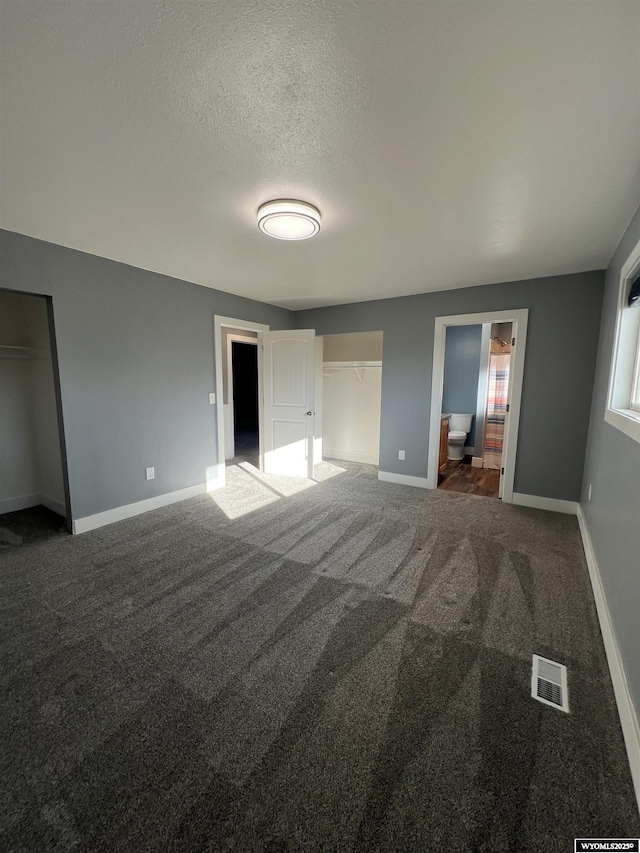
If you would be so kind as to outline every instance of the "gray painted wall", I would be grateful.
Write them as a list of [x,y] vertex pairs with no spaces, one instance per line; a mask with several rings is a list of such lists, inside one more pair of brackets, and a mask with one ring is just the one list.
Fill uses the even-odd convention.
[[[268,324],[273,328],[316,328],[319,334],[384,331],[380,468],[386,471],[426,477],[434,322],[435,316],[529,307],[529,328],[515,488],[519,492],[569,500],[579,499],[592,389],[604,274],[599,271],[520,282],[499,284],[296,312],[289,311],[0,230],[0,287],[52,296],[57,338],[73,518],[77,518],[201,483],[207,467],[217,462],[214,408],[208,404],[208,392],[214,388],[213,317],[215,313]],[[144,480],[144,467],[156,466],[156,480]],[[406,461],[397,458],[399,448],[406,449]]]
[[474,447],[475,439],[475,418],[480,368],[482,325],[472,325],[470,326],[455,326],[446,328],[444,377],[442,411],[446,413],[470,413],[474,414],[470,432],[466,444]]
[[[0,288],[52,296],[60,372],[72,515],[75,519],[205,482],[205,468],[217,463],[215,407],[208,404],[208,393],[214,389],[213,314],[269,324],[273,328],[292,328],[291,312],[6,231],[0,231]],[[143,469],[155,465],[156,479],[146,482]]]
[[[640,554],[640,444],[603,420],[612,354],[618,290],[621,270],[628,256],[640,239],[640,207],[636,212],[607,270],[598,356],[581,501],[599,568],[610,615],[636,712],[640,719]],[[588,501],[588,485],[592,484],[592,498]]]
[[[320,335],[373,330],[384,331],[380,464],[381,470],[420,477],[426,477],[434,327],[435,316],[525,308],[529,308],[529,329],[514,490],[527,494],[576,501],[580,495],[602,302],[604,271],[590,272],[421,294],[415,296],[366,302],[295,312],[296,328],[315,328]],[[398,461],[398,449],[406,449],[406,461]]]

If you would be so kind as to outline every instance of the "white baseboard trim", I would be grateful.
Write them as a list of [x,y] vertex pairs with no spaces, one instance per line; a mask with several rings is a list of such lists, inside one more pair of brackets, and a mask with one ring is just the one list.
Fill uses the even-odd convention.
[[569,501],[513,492],[512,503],[518,505],[533,508],[563,513],[573,515],[577,515],[578,507],[578,502]]
[[54,498],[44,494],[40,494],[40,503],[44,506],[56,513],[66,518],[66,507],[64,503]]
[[471,461],[471,466],[474,468],[483,468],[483,458],[481,457],[476,457],[474,456]]
[[334,459],[359,463],[377,465],[379,464],[379,458],[375,456],[346,452],[327,450],[323,448],[322,456],[325,458]]
[[8,498],[0,500],[0,513],[8,513],[37,506],[41,503],[41,498],[40,494],[31,494],[12,498]]
[[599,567],[595,555],[582,507],[578,506],[577,516],[596,606],[600,626],[612,682],[638,806],[640,811],[640,729],[637,717],[629,691],[622,661],[616,640],[606,599],[602,585]]
[[378,480],[420,488],[427,489],[431,488],[429,481],[425,478],[408,475],[399,474],[378,470]]
[[77,519],[73,521],[72,530],[74,534],[84,533],[134,516],[203,494],[208,492],[206,482],[194,486],[133,503],[92,515]]

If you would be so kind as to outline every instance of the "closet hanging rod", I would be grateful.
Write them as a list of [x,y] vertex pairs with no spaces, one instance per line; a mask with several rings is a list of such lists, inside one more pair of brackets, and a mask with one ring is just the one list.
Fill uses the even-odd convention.
[[23,360],[39,358],[43,357],[38,349],[31,347],[4,345],[0,345],[0,358],[18,360]]
[[491,341],[498,345],[502,348],[509,346],[510,346],[509,342],[502,339],[497,336],[492,336]]
[[337,370],[342,369],[348,369],[374,367],[382,367],[382,361],[343,361],[339,362],[323,362],[323,369]]
[[345,370],[354,370],[360,381],[362,381],[362,377],[361,372],[367,368],[377,367],[381,367],[382,362],[375,362],[371,361],[365,362],[362,361],[358,362],[323,362],[323,377],[330,377],[333,373]]
[[323,377],[330,377],[337,372],[344,371],[349,371],[354,370],[361,382],[362,378],[361,373],[365,368],[361,366],[345,366],[343,367],[339,367],[323,368]]

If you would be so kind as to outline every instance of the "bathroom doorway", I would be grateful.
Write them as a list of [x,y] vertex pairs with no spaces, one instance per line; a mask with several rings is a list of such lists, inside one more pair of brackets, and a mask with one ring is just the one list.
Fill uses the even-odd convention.
[[[523,378],[528,310],[437,317],[435,323],[429,450],[428,487],[501,498],[506,502],[513,502],[518,429]],[[450,438],[449,421],[455,425]],[[457,416],[453,422],[450,418],[452,414]]]
[[[509,378],[512,331],[512,323],[503,323],[451,326],[446,329],[442,409],[443,451],[439,468],[438,487],[445,490],[496,498],[500,497],[500,479]],[[448,424],[448,435],[443,434]],[[446,442],[446,458],[444,452]]]

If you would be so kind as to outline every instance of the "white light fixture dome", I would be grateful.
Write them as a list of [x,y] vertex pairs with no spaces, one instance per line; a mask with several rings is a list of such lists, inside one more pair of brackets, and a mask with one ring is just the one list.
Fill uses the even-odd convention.
[[277,239],[290,240],[302,240],[313,236],[319,232],[321,223],[320,212],[313,206],[305,202],[290,200],[274,200],[261,205],[258,210],[258,227],[266,234]]

